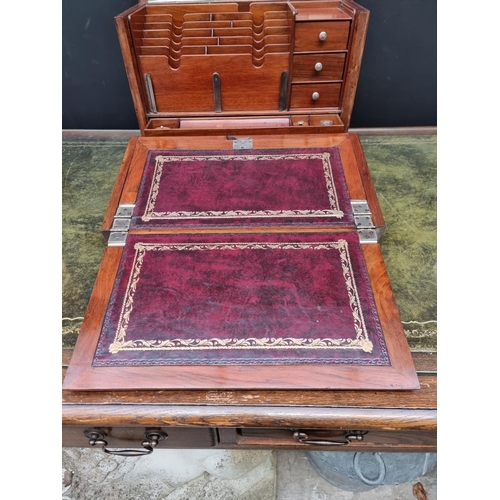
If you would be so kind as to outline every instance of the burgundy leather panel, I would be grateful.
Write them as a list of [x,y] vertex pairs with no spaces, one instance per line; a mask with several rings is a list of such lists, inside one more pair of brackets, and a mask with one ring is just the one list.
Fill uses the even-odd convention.
[[149,151],[131,225],[131,229],[186,226],[193,227],[221,227],[311,224],[334,225],[353,225],[353,215],[338,148],[304,149],[186,151]]
[[209,365],[349,364],[370,365],[386,365],[390,364],[358,236],[354,233],[313,234],[167,235],[129,235],[123,253],[120,267],[104,320],[101,334],[93,362],[94,366]]

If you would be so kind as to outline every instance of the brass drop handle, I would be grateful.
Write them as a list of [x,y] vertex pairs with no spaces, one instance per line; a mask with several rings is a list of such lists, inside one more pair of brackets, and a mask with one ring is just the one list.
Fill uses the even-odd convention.
[[327,36],[327,33],[324,31],[323,31],[319,33],[319,40],[322,41],[326,40]]
[[105,439],[107,436],[106,432],[96,429],[84,431],[85,436],[89,439],[89,445],[93,447],[96,446],[101,446],[103,451],[108,454],[122,456],[131,457],[147,455],[151,454],[157,446],[159,442],[168,438],[167,434],[158,430],[149,430],[145,432],[145,441],[141,442],[142,449],[107,449],[108,443]]
[[301,443],[306,444],[322,446],[345,446],[351,444],[351,441],[363,441],[364,437],[363,437],[368,431],[346,431],[344,438],[342,440],[325,438],[315,439],[314,438],[310,439],[308,434],[304,432],[296,431],[293,434],[294,439]]
[[319,99],[320,95],[318,92],[313,92],[311,97],[313,97],[311,98],[315,101]]
[[319,63],[316,63],[314,68],[316,72],[320,72],[323,68],[323,66],[321,62],[317,62]]

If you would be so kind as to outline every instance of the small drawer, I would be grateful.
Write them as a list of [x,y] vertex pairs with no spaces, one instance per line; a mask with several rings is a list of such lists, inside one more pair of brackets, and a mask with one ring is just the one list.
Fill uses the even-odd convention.
[[338,114],[329,114],[327,115],[295,115],[291,117],[291,122],[294,127],[331,127],[333,132],[342,132],[345,130],[344,125]]
[[308,115],[296,115],[291,117],[291,122],[294,127],[305,127],[309,126],[310,116]]
[[309,81],[342,80],[344,71],[346,53],[328,54],[313,54],[293,55],[292,82]]
[[171,129],[175,129],[179,128],[179,121],[177,118],[167,119],[158,118],[156,119],[150,119],[148,122],[144,131],[144,135],[149,136],[160,136],[165,135],[166,132]]
[[339,116],[340,115],[335,114],[331,114],[327,115],[310,115],[309,126],[330,127],[342,127],[342,131],[344,129],[344,125],[342,121]]
[[340,102],[341,83],[335,83],[328,84],[324,83],[313,83],[311,84],[293,84],[291,87],[291,96],[290,109],[304,108],[315,108],[338,107]]
[[350,21],[313,21],[311,22],[297,22],[295,30],[295,41],[294,52],[324,51],[347,50],[350,26]]
[[367,430],[283,429],[247,429],[243,428],[238,430],[235,439],[236,443],[241,446],[259,448],[257,447],[277,449],[281,448],[288,449],[307,449],[343,451],[380,451],[420,452],[422,453],[433,452],[437,451],[437,435],[436,430],[405,430],[401,431]]
[[[107,451],[112,450],[112,454],[124,454],[123,449],[130,449],[139,450],[139,454],[146,454],[143,450],[143,442],[148,439],[147,433],[158,431],[162,434],[156,448],[197,448],[204,449],[214,447],[217,441],[215,429],[208,428],[160,427],[156,428],[136,427],[103,427],[81,426],[63,426],[62,437],[62,447],[87,447],[106,448]],[[99,442],[91,444],[92,432],[96,436]]]

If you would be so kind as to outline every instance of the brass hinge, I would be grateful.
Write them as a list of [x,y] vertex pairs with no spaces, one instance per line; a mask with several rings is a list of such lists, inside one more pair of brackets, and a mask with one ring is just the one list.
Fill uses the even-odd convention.
[[372,221],[372,214],[367,201],[365,200],[351,200],[351,204],[353,211],[355,224],[359,234],[360,243],[378,243],[379,237],[377,230]]
[[130,225],[131,219],[135,205],[136,204],[129,204],[121,204],[119,205],[115,214],[108,241],[108,246],[124,246]]
[[115,218],[131,218],[133,211],[135,207],[135,204],[131,203],[125,203],[119,205],[115,214]]
[[108,246],[124,246],[127,236],[128,232],[122,232],[114,231],[116,232],[111,232],[108,239]]
[[113,222],[113,224],[111,228],[111,231],[123,232],[127,232],[129,229],[130,223],[130,219],[126,218],[115,218]]

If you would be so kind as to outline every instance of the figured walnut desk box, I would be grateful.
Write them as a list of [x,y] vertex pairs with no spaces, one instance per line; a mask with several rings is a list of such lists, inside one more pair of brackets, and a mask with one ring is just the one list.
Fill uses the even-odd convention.
[[145,436],[147,453],[155,446],[285,447],[306,445],[304,426],[323,430],[322,439],[311,440],[313,446],[327,442],[399,449],[433,448],[433,434],[424,434],[433,424],[428,412],[418,414],[424,423],[407,422],[399,423],[399,434],[384,435],[398,411],[380,408],[399,397],[412,407],[420,386],[390,285],[379,243],[385,225],[358,137],[348,131],[368,21],[368,11],[351,1],[261,1],[196,3],[142,2],[115,19],[142,137],[130,140],[101,229],[108,244],[64,383],[64,434],[70,446],[114,442],[116,446]]

